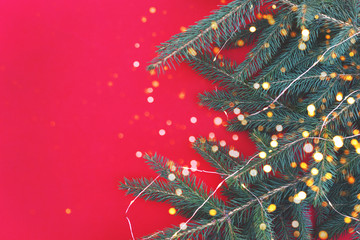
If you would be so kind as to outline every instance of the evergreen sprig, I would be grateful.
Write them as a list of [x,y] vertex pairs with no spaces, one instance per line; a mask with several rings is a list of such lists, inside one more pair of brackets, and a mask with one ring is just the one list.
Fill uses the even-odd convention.
[[[176,35],[159,48],[157,58],[149,65],[149,69],[163,70],[166,65],[171,67],[185,60],[200,74],[220,87],[200,95],[201,104],[218,111],[225,111],[230,117],[226,127],[230,131],[248,131],[258,150],[253,156],[245,157],[230,146],[222,146],[212,139],[200,138],[193,144],[194,149],[213,166],[222,178],[218,192],[209,188],[192,173],[188,176],[183,171],[183,167],[158,155],[144,157],[150,165],[163,178],[150,185],[151,179],[125,179],[120,188],[145,199],[170,203],[182,215],[192,220],[185,225],[174,226],[150,235],[144,239],[290,239],[337,238],[346,231],[352,234],[351,239],[360,239],[360,186],[357,182],[360,177],[360,145],[359,141],[360,87],[359,24],[360,2],[356,0],[262,0],[235,0],[193,26],[183,33]],[[222,55],[222,50],[228,48],[239,48],[245,44],[254,46],[243,62],[239,63]],[[316,215],[315,223],[311,224],[310,217]],[[212,51],[214,47],[218,48],[215,55]]]

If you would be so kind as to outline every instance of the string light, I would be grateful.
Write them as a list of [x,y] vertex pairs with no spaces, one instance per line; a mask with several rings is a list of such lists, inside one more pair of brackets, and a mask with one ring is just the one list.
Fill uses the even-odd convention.
[[259,157],[263,159],[265,159],[267,155],[266,152],[262,151],[259,153]]
[[305,138],[309,137],[309,135],[310,135],[308,131],[303,131],[302,136]]
[[347,103],[350,104],[354,104],[355,103],[355,99],[352,97],[350,97],[347,99]]
[[297,193],[298,197],[302,200],[306,199],[307,195],[306,192],[302,191],[301,190],[298,194]]
[[170,208],[169,211],[170,216],[171,215],[175,215],[176,213],[176,209],[174,208]]
[[314,175],[318,175],[319,171],[317,168],[312,168],[311,170],[311,174]]
[[212,216],[216,216],[217,212],[215,209],[211,209],[209,212],[209,215]]
[[264,90],[268,90],[270,87],[270,83],[268,82],[264,82],[262,85],[262,86]]
[[311,104],[307,106],[308,115],[311,117],[315,116],[315,111],[316,109],[314,104]]
[[276,209],[276,205],[275,204],[271,204],[267,207],[269,208],[267,209],[269,213],[274,212]]
[[336,101],[340,102],[340,100],[341,102],[343,98],[343,94],[340,92],[338,93],[337,93],[336,97]]
[[328,239],[328,233],[325,231],[320,231],[318,235],[320,239],[325,240],[323,239]]
[[168,179],[171,181],[174,181],[176,178],[175,174],[171,173],[168,175]]
[[299,50],[303,51],[306,50],[307,47],[305,43],[304,42],[300,42],[298,46]]
[[334,144],[337,148],[341,148],[344,144],[343,139],[344,138],[340,136],[336,136],[333,138]]
[[319,161],[323,160],[323,154],[319,152],[317,152],[313,154],[313,157],[316,162],[321,162]]
[[254,177],[256,176],[258,172],[257,171],[256,169],[251,169],[250,171],[250,175]]
[[275,140],[274,140],[270,142],[270,146],[274,148],[278,146],[278,142]]
[[263,232],[266,228],[266,224],[265,223],[261,223],[259,226],[260,230],[263,230]]
[[294,228],[298,228],[299,226],[299,222],[297,220],[293,220],[295,221],[292,221],[292,227]]
[[270,165],[264,165],[263,169],[265,173],[266,172],[267,173],[271,172],[272,168]]

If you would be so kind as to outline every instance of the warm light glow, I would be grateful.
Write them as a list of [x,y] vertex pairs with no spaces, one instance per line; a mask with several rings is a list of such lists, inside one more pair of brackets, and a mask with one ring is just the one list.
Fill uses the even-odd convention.
[[268,82],[264,82],[262,85],[262,86],[264,90],[268,90],[270,87],[270,83]]
[[336,136],[333,138],[334,144],[335,146],[339,148],[340,148],[344,145],[343,138],[342,136]]
[[240,115],[241,110],[239,108],[235,108],[234,110],[234,114],[238,115],[239,113]]
[[304,42],[300,42],[298,46],[299,50],[303,50],[302,51],[306,50],[306,46],[307,47],[305,43]]
[[294,228],[298,228],[299,226],[299,222],[295,220],[293,221],[292,222],[292,227]]
[[349,97],[347,100],[348,104],[354,104],[355,103],[355,99],[353,97]]
[[259,226],[259,227],[261,230],[265,230],[266,228],[266,224],[265,223],[261,223]]
[[210,217],[211,216],[215,216],[217,213],[218,212],[214,209],[211,209],[209,212]]
[[236,158],[240,156],[240,153],[238,151],[234,150],[230,150],[229,153],[230,156]]
[[306,138],[310,136],[308,135],[310,135],[308,131],[304,131],[302,134],[303,137]]
[[217,145],[213,145],[212,147],[212,151],[215,152],[219,151],[218,150],[218,146]]
[[270,142],[270,146],[274,148],[278,146],[278,142],[275,140],[274,140]]
[[345,217],[344,220],[344,222],[348,224],[351,223],[351,218],[349,217]]
[[254,177],[256,176],[258,172],[257,171],[256,169],[251,169],[250,171],[250,175]]
[[301,33],[302,33],[303,36],[307,36],[311,33],[310,32],[308,29],[304,28]]
[[343,96],[343,95],[340,91],[338,94],[337,92],[336,99],[336,100],[340,102],[341,100],[342,102]]
[[191,46],[188,50],[188,53],[193,56],[196,56],[197,54],[197,53]]
[[255,26],[251,26],[249,29],[250,32],[255,32],[256,31],[256,27]]
[[315,112],[316,109],[314,104],[311,104],[307,106],[307,111],[310,112]]
[[154,7],[150,7],[149,10],[150,13],[154,14],[156,12],[156,8]]
[[318,175],[319,171],[317,168],[312,168],[311,170],[311,174],[314,175]]
[[263,151],[259,153],[259,157],[263,159],[266,158],[267,154]]
[[301,190],[298,194],[298,197],[302,200],[306,199],[307,195],[306,192],[302,191]]
[[313,157],[316,162],[321,162],[319,161],[323,160],[323,154],[319,152],[315,152],[317,153],[314,153]]
[[170,216],[171,215],[175,215],[176,213],[176,209],[174,208],[170,208],[169,211]]
[[325,231],[320,231],[318,235],[319,235],[319,238],[323,240],[328,238],[328,233]]
[[263,168],[264,172],[269,173],[272,169],[273,168],[269,165],[265,165]]
[[218,117],[214,118],[214,124],[217,126],[221,125],[223,121],[222,118]]
[[189,139],[190,142],[193,143],[197,140],[196,139],[194,136],[190,136]]
[[274,212],[276,209],[276,205],[275,204],[271,204],[267,207],[269,208],[267,209],[269,213]]

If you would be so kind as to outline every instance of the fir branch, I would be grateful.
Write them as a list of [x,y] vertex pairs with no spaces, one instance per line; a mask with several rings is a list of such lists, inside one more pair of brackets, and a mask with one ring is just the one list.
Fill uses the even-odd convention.
[[[180,233],[176,235],[176,237],[180,237],[184,235],[204,229],[219,223],[221,223],[225,221],[232,216],[238,212],[246,209],[254,204],[258,202],[258,200],[254,199],[243,205],[232,210],[224,216],[220,218],[203,225],[197,227],[187,231],[181,232]],[[259,197],[260,201],[262,201],[290,187],[292,187],[307,179],[307,176],[299,179],[293,182],[270,191],[267,193]],[[171,238],[166,238],[169,239]]]
[[[199,21],[197,25],[193,26],[184,33],[176,35],[162,46],[158,52],[159,56],[153,60],[147,69],[158,69],[162,67],[170,62],[172,65],[172,60],[179,61],[179,59],[187,59],[188,57],[187,48],[193,47],[195,49],[207,49],[210,45],[212,37],[212,31],[216,31],[221,30],[224,35],[230,37],[242,26],[246,26],[245,19],[254,19],[254,9],[259,7],[264,4],[264,0],[237,0],[230,3],[203,20]],[[237,19],[241,13],[242,14],[241,18]],[[232,29],[228,29],[230,25]]]

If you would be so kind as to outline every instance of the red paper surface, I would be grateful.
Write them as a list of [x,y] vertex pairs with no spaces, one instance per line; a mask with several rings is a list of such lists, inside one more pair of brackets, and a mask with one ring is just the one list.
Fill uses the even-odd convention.
[[[152,76],[145,70],[145,66],[155,55],[155,46],[179,32],[181,27],[190,25],[207,15],[220,4],[220,0],[126,1],[113,0],[85,1],[45,1],[39,0],[27,1],[0,1],[0,111],[0,188],[1,192],[0,239],[130,239],[130,232],[125,217],[125,209],[133,198],[118,190],[118,183],[125,177],[156,177],[141,158],[136,158],[136,152],[157,152],[185,165],[194,159],[200,162],[200,169],[213,170],[190,147],[189,136],[207,136],[213,132],[218,140],[224,140],[246,155],[254,154],[255,148],[245,133],[236,133],[240,138],[236,141],[232,140],[233,133],[226,132],[223,126],[214,126],[213,119],[219,116],[225,121],[227,116],[198,106],[197,93],[215,88],[209,82],[196,74],[187,65],[182,65],[180,71],[167,71],[166,75]],[[165,203],[146,202],[139,198],[129,211],[135,236],[139,237],[186,220],[178,216],[170,216],[168,210],[171,206]],[[196,173],[214,187],[219,182],[220,178]],[[238,52],[238,59],[242,59],[247,50]],[[164,137],[159,135],[160,128],[166,130]],[[191,117],[197,117],[195,125],[189,121]],[[146,101],[149,96],[154,98],[153,104]],[[149,94],[144,91],[152,86],[153,92]],[[134,61],[139,61],[140,67],[134,67]],[[148,11],[155,6],[155,14]]]

